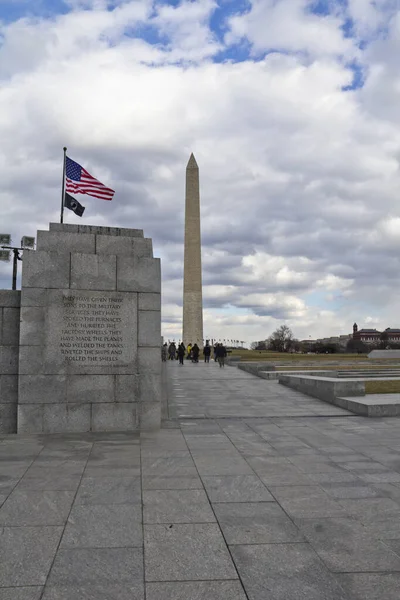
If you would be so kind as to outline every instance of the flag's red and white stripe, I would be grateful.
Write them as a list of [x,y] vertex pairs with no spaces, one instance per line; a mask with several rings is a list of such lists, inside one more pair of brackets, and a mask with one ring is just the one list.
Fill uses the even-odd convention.
[[66,192],[78,194],[76,193],[86,194],[105,200],[112,200],[115,193],[115,191],[105,186],[99,181],[93,177],[82,167],[80,181],[75,181],[66,177]]

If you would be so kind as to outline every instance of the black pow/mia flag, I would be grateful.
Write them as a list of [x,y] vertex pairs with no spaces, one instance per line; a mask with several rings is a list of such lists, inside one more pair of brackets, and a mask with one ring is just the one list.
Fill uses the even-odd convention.
[[77,216],[82,217],[83,214],[85,210],[85,207],[80,204],[77,200],[67,193],[65,193],[64,206],[74,212]]

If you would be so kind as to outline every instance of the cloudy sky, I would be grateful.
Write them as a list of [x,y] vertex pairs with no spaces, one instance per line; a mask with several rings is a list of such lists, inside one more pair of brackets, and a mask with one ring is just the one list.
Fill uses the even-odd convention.
[[[400,327],[400,8],[398,0],[242,0],[0,0],[0,232],[12,232],[14,241],[48,227],[49,221],[58,221],[63,147],[68,145],[68,155],[117,192],[112,203],[81,196],[86,212],[82,219],[68,211],[67,222],[144,228],[145,236],[153,238],[155,255],[162,258],[163,286],[163,335],[179,339],[181,331],[185,167],[192,150],[200,167],[205,336],[250,341],[263,339],[285,322],[299,339],[349,333],[355,319],[361,327]],[[11,265],[0,262],[0,287],[10,287]]]

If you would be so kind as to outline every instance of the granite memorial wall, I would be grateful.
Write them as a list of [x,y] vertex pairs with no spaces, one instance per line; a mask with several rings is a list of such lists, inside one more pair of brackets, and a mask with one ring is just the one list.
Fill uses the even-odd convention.
[[20,319],[19,348],[17,432],[22,433],[42,433],[154,429],[160,426],[161,378],[161,287],[160,260],[153,257],[152,240],[144,238],[142,230],[59,224],[50,224],[50,231],[38,231],[36,252],[25,253],[23,262]]

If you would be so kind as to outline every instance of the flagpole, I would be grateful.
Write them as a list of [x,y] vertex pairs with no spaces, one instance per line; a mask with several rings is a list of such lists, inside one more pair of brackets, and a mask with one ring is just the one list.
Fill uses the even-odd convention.
[[63,223],[64,206],[65,198],[65,182],[66,162],[66,153],[67,149],[65,146],[63,149],[64,154],[63,161],[63,172],[62,187],[61,208],[60,219],[60,223]]

